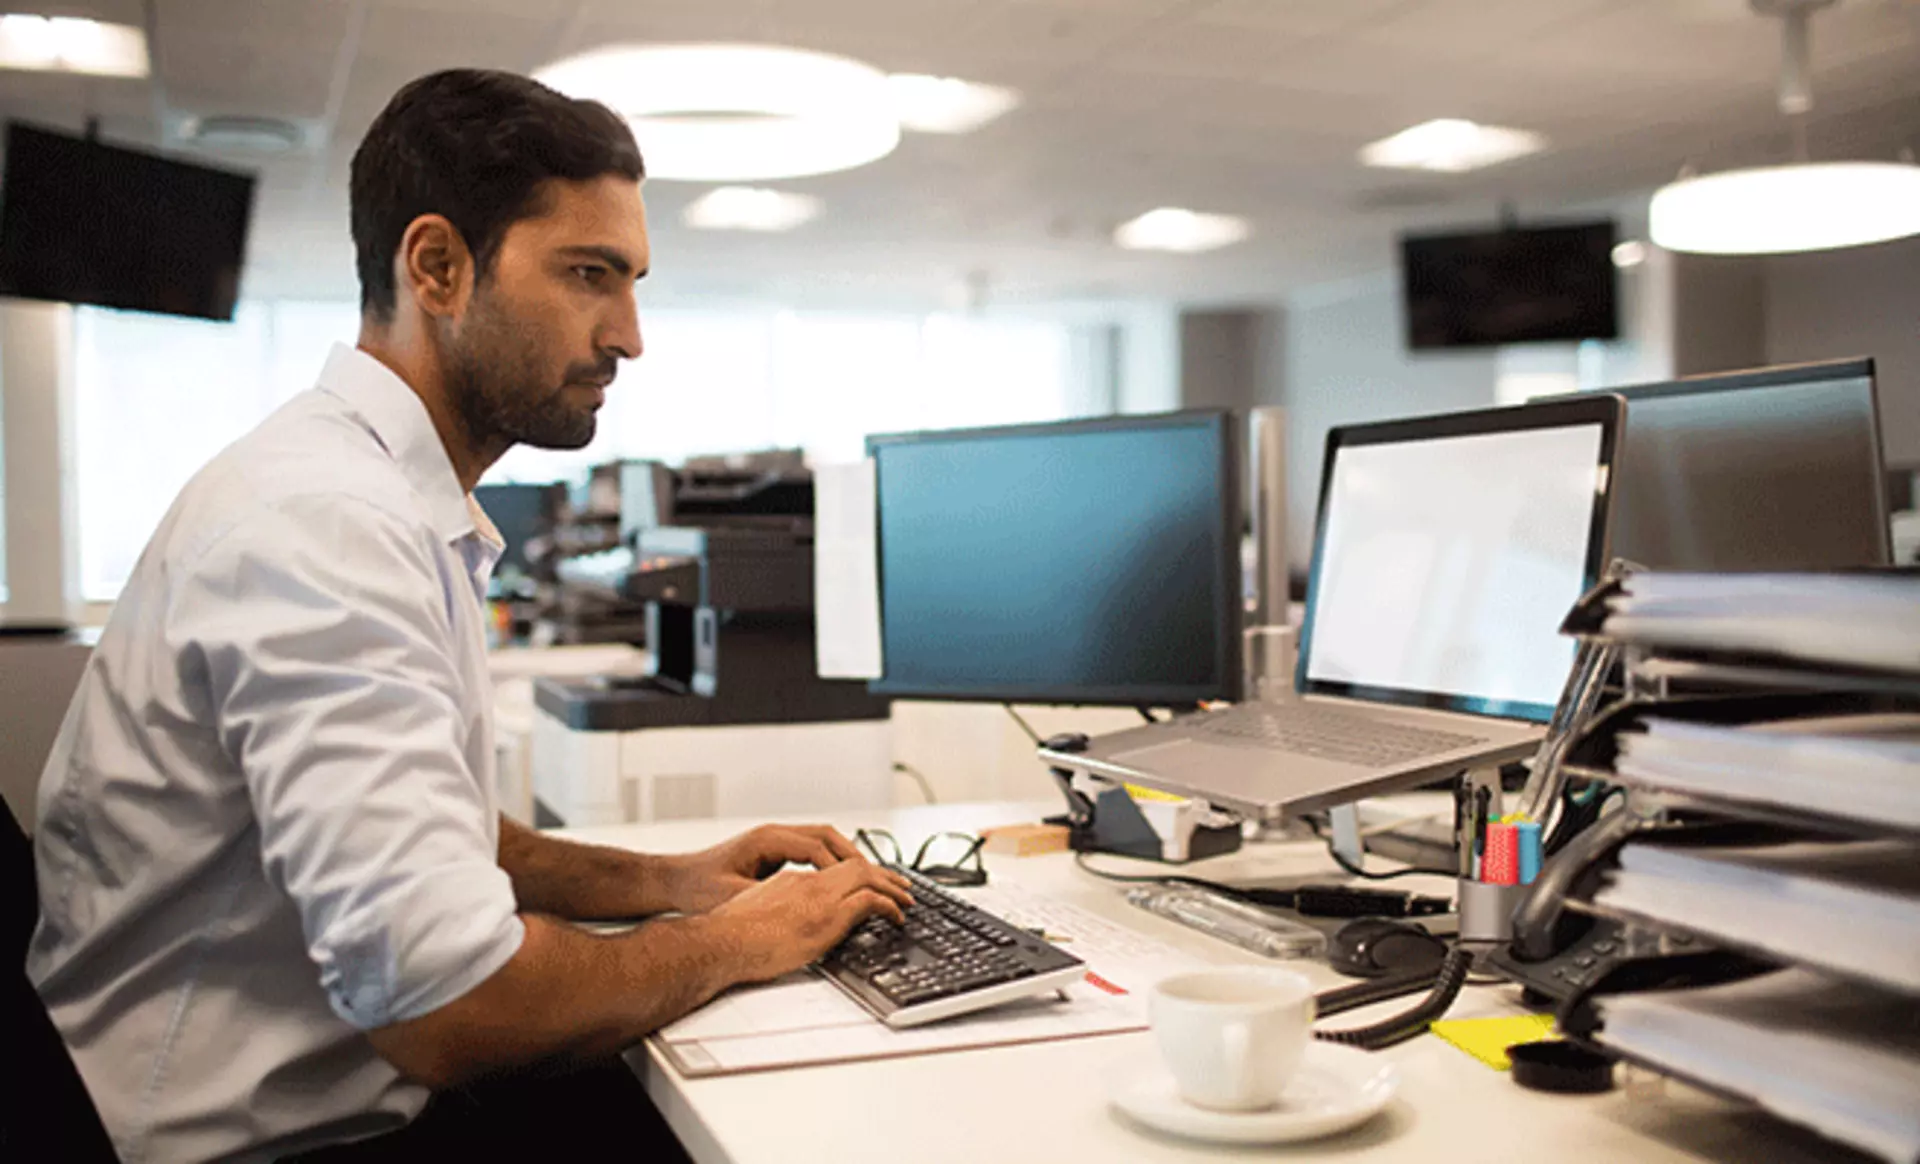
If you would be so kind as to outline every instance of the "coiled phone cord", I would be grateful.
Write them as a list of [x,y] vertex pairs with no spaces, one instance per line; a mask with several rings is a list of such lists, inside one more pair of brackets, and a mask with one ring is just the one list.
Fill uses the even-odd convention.
[[1417,991],[1424,985],[1432,985],[1428,997],[1406,1013],[1366,1027],[1334,1031],[1314,1030],[1314,1038],[1371,1051],[1381,1050],[1422,1034],[1451,1008],[1465,984],[1473,961],[1473,951],[1457,946],[1448,952],[1435,975],[1409,976],[1348,987],[1319,996],[1320,1014],[1331,1014]]

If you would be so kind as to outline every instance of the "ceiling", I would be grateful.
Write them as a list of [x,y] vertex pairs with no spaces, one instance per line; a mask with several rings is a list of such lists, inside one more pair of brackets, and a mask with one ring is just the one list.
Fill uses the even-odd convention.
[[[240,114],[293,119],[309,129],[313,147],[287,156],[211,155],[263,175],[246,285],[250,295],[351,296],[355,290],[346,226],[345,171],[355,143],[391,94],[409,78],[447,66],[486,66],[528,71],[563,54],[618,41],[738,40],[787,44],[856,56],[883,69],[959,76],[1019,90],[1025,104],[977,133],[959,137],[909,135],[895,154],[857,171],[777,184],[821,196],[824,215],[789,236],[717,235],[680,228],[678,210],[706,187],[651,182],[657,302],[771,299],[793,304],[933,305],[970,284],[992,303],[1156,297],[1211,303],[1257,301],[1388,267],[1394,231],[1412,225],[1492,221],[1505,201],[1523,216],[1626,203],[1690,164],[1701,169],[1786,158],[1790,139],[1772,104],[1779,31],[1735,0],[785,0],[100,0],[56,4],[53,11],[150,25],[156,68],[151,82],[0,72],[0,114],[77,127],[91,114],[108,140],[172,146],[171,126],[183,115]],[[1920,0],[1845,0],[1814,18],[1814,156],[1889,156],[1920,143]],[[1422,176],[1364,169],[1353,158],[1360,144],[1436,116],[1465,117],[1543,132],[1550,151],[1475,174]],[[1255,229],[1249,242],[1203,256],[1146,256],[1116,251],[1107,239],[1115,223],[1162,204],[1247,216]]]

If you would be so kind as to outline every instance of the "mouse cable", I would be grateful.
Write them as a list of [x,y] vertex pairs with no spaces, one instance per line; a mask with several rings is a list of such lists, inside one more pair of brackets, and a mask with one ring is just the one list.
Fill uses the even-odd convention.
[[1464,985],[1474,957],[1472,951],[1456,945],[1442,963],[1430,995],[1417,1006],[1402,1015],[1365,1027],[1334,1031],[1317,1030],[1312,1033],[1316,1039],[1370,1051],[1381,1050],[1422,1034],[1453,1005]]

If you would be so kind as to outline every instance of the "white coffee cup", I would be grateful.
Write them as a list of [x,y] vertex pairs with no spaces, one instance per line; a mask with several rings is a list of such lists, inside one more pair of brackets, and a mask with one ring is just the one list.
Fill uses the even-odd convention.
[[1315,1015],[1312,985],[1303,976],[1289,971],[1256,967],[1237,967],[1188,972],[1157,982],[1150,997],[1151,1025],[1164,1060],[1184,1098],[1199,1107],[1225,1111],[1254,1111],[1276,1105],[1304,1055]]

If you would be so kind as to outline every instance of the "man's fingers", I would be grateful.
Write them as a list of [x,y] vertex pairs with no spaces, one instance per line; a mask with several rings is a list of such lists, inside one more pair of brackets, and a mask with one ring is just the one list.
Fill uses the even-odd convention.
[[874,915],[884,916],[896,924],[905,924],[905,917],[900,905],[886,896],[870,888],[862,888],[842,901],[839,915],[843,931]]
[[828,826],[809,826],[806,830],[818,840],[839,860],[865,860],[863,856],[853,843],[836,829]]
[[912,905],[913,899],[910,882],[902,876],[890,870],[873,866],[869,866],[862,870],[864,875],[861,880],[868,887],[884,895],[903,906]]
[[841,862],[827,845],[804,830],[768,826],[753,837],[754,854],[762,866],[781,863],[800,863],[823,869]]

